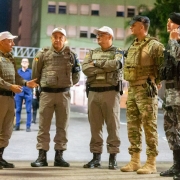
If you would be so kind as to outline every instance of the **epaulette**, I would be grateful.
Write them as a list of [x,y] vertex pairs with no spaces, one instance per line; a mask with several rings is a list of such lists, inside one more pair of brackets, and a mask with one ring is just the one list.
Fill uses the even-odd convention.
[[48,48],[43,48],[39,51],[43,53],[44,52],[48,51],[50,49]]
[[116,53],[124,54],[124,52],[121,48],[117,47],[119,48],[116,48]]

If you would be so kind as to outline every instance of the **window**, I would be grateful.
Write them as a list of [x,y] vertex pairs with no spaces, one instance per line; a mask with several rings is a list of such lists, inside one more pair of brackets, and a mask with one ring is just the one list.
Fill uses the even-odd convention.
[[124,6],[117,6],[117,10],[116,15],[118,17],[124,17]]
[[47,35],[50,36],[52,35],[52,32],[55,27],[54,25],[49,25],[47,28]]
[[89,53],[89,50],[85,48],[80,48],[79,51],[79,59],[82,60],[84,59],[87,53],[88,51]]
[[80,9],[81,15],[89,15],[89,6],[87,5],[81,5]]
[[77,14],[78,11],[77,6],[76,4],[70,4],[69,7],[69,14]]
[[66,2],[60,2],[59,5],[58,13],[61,14],[66,14]]
[[91,7],[91,15],[95,16],[99,16],[99,4],[92,4]]
[[88,36],[88,27],[80,27],[80,37],[85,38],[89,37]]
[[96,35],[94,34],[93,33],[94,29],[97,29],[97,27],[91,27],[90,32],[91,32],[90,37],[91,38],[92,38],[96,39]]
[[127,17],[131,17],[135,16],[135,7],[128,7],[127,10]]
[[116,39],[124,39],[124,29],[122,28],[117,28],[116,31]]
[[76,26],[69,26],[67,29],[68,38],[69,37],[76,37],[77,33]]
[[56,13],[56,3],[53,1],[49,1],[48,4],[48,13]]

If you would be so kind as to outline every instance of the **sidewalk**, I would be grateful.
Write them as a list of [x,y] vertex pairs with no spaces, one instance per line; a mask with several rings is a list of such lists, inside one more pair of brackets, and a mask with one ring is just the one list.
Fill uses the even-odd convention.
[[[108,168],[108,163],[109,155],[106,149],[106,142],[107,132],[105,126],[103,130],[104,144],[102,156],[102,169],[84,169],[83,165],[92,159],[92,155],[89,150],[90,130],[87,113],[87,100],[83,86],[75,86],[71,91],[71,111],[68,132],[68,138],[67,151],[64,152],[64,159],[70,163],[70,167],[68,168],[54,167],[53,164],[55,152],[54,151],[54,144],[53,140],[56,130],[54,116],[53,118],[50,133],[51,138],[50,149],[47,154],[48,167],[32,168],[29,164],[36,160],[39,152],[36,149],[38,126],[38,120],[36,124],[32,124],[31,128],[32,132],[26,132],[25,121],[26,118],[25,109],[23,109],[22,116],[22,122],[20,127],[21,131],[14,131],[10,140],[9,146],[6,149],[3,158],[15,164],[15,169],[6,169],[0,170],[0,180],[140,180],[138,179],[145,180],[172,180],[172,177],[165,178],[158,176],[160,172],[168,169],[172,164],[172,151],[170,151],[167,142],[163,138],[159,136],[159,147],[158,145],[159,154],[157,158],[157,173],[155,174],[139,175],[134,172],[125,173],[120,171],[119,169],[123,166],[130,160],[130,156],[128,152],[129,143],[127,135],[127,126],[125,122],[125,109],[121,109],[120,139],[121,139],[120,152],[117,156],[117,160],[119,168],[118,170],[110,170]],[[141,158],[142,166],[146,160],[146,147],[143,136],[143,140]]]
[[[157,167],[158,171],[160,171],[155,174],[139,175],[134,172],[124,173],[118,170],[111,170],[107,169],[107,162],[102,162],[103,168],[101,169],[86,169],[82,168],[83,164],[83,162],[71,162],[71,167],[67,168],[55,167],[53,167],[53,162],[49,162],[49,167],[33,168],[29,166],[30,162],[23,162],[17,161],[13,163],[17,164],[16,165],[16,168],[12,169],[8,169],[0,170],[0,179],[3,180],[135,180],[139,179],[146,180],[172,180],[172,177],[165,178],[159,176],[159,172],[161,171],[169,167],[169,163],[164,164],[158,163]],[[120,163],[121,166],[126,164],[124,163]]]
[[[84,169],[83,165],[92,159],[92,155],[89,151],[90,132],[88,119],[87,116],[87,111],[86,107],[81,106],[77,106],[71,105],[71,110],[69,128],[68,130],[69,134],[67,151],[64,152],[64,159],[69,162],[71,166],[68,168],[53,167],[54,153],[54,144],[53,139],[56,131],[54,118],[53,117],[50,133],[51,136],[50,149],[47,154],[48,167],[34,168],[30,167],[30,163],[37,159],[38,153],[36,149],[36,145],[37,141],[36,139],[38,130],[38,124],[34,124],[31,126],[32,132],[26,132],[25,121],[25,109],[23,109],[22,116],[22,123],[20,127],[21,131],[14,131],[10,140],[9,146],[5,149],[4,158],[8,161],[12,162],[16,165],[14,169],[6,169],[0,170],[0,180],[70,180],[135,180],[139,179],[146,180],[160,180],[158,179],[167,180],[173,179],[169,178],[160,177],[159,174],[160,172],[169,168],[172,164],[172,153],[169,149],[167,142],[160,137],[159,138],[159,154],[157,158],[157,168],[158,172],[156,174],[140,175],[136,174],[136,172],[124,173],[119,170],[124,165],[130,160],[130,156],[128,152],[128,148],[129,144],[127,136],[127,128],[126,124],[121,122],[120,136],[121,140],[120,152],[117,156],[117,159],[119,168],[118,170],[109,170],[108,167],[108,162],[109,154],[107,153],[105,140],[104,143],[102,158],[102,169]],[[143,150],[141,154],[141,161],[143,165],[146,160],[144,137],[143,138]],[[104,127],[104,140],[106,139],[107,135],[106,127]],[[125,111],[122,110],[122,117],[126,116],[125,115]]]

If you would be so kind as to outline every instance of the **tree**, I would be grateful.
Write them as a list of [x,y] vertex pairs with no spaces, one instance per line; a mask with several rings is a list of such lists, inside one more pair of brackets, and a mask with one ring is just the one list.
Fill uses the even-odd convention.
[[155,5],[154,3],[155,7],[151,10],[147,10],[143,12],[142,11],[142,15],[145,15],[149,17],[151,21],[151,25],[149,31],[149,33],[153,36],[157,37],[163,44],[167,44],[169,36],[168,32],[167,34],[167,28],[166,28],[168,17],[169,19],[169,14],[172,12],[180,12],[180,0],[156,0]]
[[[169,33],[167,33],[167,27],[166,29],[167,23],[167,21],[171,12],[179,12],[180,14],[180,0],[156,0],[154,7],[152,10],[149,10],[147,6],[143,4],[138,7],[139,16],[140,15],[144,15],[150,18],[151,23],[150,27],[149,32],[150,35],[158,38],[160,42],[164,44],[165,45],[167,44],[169,36]],[[132,36],[128,36],[126,40],[126,44],[128,44],[131,42],[132,42],[133,37]],[[126,22],[125,26],[126,28],[129,23],[130,22]]]

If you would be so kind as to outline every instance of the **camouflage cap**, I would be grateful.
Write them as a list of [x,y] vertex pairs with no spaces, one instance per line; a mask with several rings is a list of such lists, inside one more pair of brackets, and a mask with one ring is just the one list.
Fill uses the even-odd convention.
[[178,25],[180,25],[180,13],[173,12],[169,14],[169,18],[173,21],[172,22]]
[[140,22],[150,24],[150,20],[147,16],[143,16],[137,15],[138,16],[134,16],[129,24],[132,25],[136,22]]

